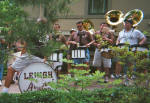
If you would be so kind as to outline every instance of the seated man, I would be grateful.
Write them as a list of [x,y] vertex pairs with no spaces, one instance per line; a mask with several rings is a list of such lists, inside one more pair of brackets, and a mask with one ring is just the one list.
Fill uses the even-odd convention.
[[31,55],[26,52],[26,49],[27,43],[23,40],[20,41],[21,47],[19,48],[23,48],[21,50],[21,56],[16,59],[11,66],[8,67],[7,76],[6,77],[4,86],[6,86],[2,89],[2,93],[8,93],[8,90],[11,84],[11,82],[13,79],[14,73],[17,71],[21,71],[27,66],[32,63],[39,62],[44,62],[44,60],[35,56]]

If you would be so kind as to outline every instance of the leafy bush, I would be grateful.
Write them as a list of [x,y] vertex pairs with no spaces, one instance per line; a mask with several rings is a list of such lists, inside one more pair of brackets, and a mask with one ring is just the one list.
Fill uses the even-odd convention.
[[81,94],[81,92],[77,90],[72,92],[68,92],[55,90],[46,90],[33,92],[29,92],[20,94],[1,94],[0,99],[0,103],[149,103],[150,99],[150,91],[143,88],[138,88],[138,89],[134,87],[116,87],[114,88],[108,88],[98,89],[91,91],[83,91]]

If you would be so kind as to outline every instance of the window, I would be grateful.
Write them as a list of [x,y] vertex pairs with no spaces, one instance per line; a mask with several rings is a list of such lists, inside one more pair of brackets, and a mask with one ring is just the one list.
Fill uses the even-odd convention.
[[105,13],[107,9],[107,0],[88,0],[88,14],[90,15],[94,15],[105,14]]

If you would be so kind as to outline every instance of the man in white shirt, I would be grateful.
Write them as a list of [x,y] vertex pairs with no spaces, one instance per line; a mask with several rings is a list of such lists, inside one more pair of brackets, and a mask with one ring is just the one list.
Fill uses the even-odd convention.
[[[124,21],[125,22],[124,27],[124,29],[123,30],[119,32],[119,35],[116,42],[116,45],[120,44],[129,43],[130,46],[133,45],[139,44],[137,45],[142,45],[146,42],[146,38],[142,32],[136,29],[134,29],[133,25],[133,21],[130,19],[128,19]],[[119,76],[122,69],[122,68],[119,63],[118,61],[116,64],[116,70],[115,71],[117,76]]]
[[146,39],[146,38],[142,32],[138,30],[133,28],[133,26],[132,28],[133,22],[130,18],[129,20],[125,20],[125,23],[124,28],[119,34],[116,44],[122,43],[126,43],[127,42],[131,45],[137,44],[141,45],[145,43]]

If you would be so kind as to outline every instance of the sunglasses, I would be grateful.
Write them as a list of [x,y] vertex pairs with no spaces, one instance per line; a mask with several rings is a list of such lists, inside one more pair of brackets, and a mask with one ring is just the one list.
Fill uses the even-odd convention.
[[83,26],[77,26],[77,28],[81,28]]

